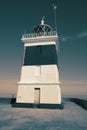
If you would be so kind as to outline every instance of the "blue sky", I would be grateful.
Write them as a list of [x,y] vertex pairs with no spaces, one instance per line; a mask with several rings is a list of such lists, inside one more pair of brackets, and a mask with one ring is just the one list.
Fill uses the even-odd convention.
[[53,3],[57,5],[57,23],[59,39],[60,48],[59,57],[59,62],[60,80],[79,80],[86,81],[87,79],[87,27],[87,0],[36,0],[38,1],[32,0],[14,0],[16,1],[11,0],[5,1],[7,0],[1,0],[0,3],[0,79],[18,79],[20,78],[20,74],[22,62],[23,54],[23,45],[20,40],[22,35],[25,31],[28,33],[32,32],[33,27],[39,25],[42,17],[45,16],[45,22],[50,25],[54,28],[54,14],[52,6]]

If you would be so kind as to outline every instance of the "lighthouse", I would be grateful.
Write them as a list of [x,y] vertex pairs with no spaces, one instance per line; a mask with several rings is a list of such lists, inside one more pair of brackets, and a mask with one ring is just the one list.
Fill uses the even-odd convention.
[[58,44],[58,37],[57,32],[52,29],[52,27],[47,24],[45,24],[44,18],[42,18],[41,23],[37,26],[33,28],[33,33],[25,34],[22,35],[21,41],[22,41],[24,45],[23,64],[21,68],[21,73],[20,80],[17,85],[18,85],[17,96],[16,100],[16,104],[22,106],[34,107],[43,108],[56,108],[60,107],[61,103],[61,91],[59,78],[58,59],[58,49],[59,51]]

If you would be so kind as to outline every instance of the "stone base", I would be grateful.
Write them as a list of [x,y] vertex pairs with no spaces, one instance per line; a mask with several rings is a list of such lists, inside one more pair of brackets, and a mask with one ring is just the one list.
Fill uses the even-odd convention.
[[40,104],[26,103],[13,103],[12,106],[13,107],[26,108],[37,108],[50,109],[63,109],[63,103],[59,104]]

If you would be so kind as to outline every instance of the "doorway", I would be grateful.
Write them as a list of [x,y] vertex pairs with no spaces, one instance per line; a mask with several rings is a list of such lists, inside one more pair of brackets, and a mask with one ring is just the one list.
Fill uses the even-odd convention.
[[34,104],[39,105],[40,103],[40,88],[35,88],[34,91]]

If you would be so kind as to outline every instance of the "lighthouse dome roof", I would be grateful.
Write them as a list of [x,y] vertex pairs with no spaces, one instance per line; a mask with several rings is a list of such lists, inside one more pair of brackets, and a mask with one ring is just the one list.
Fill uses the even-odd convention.
[[42,33],[47,32],[47,33],[52,31],[53,30],[52,27],[46,24],[44,24],[44,19],[42,17],[41,24],[35,27],[34,26],[33,32],[36,33]]

